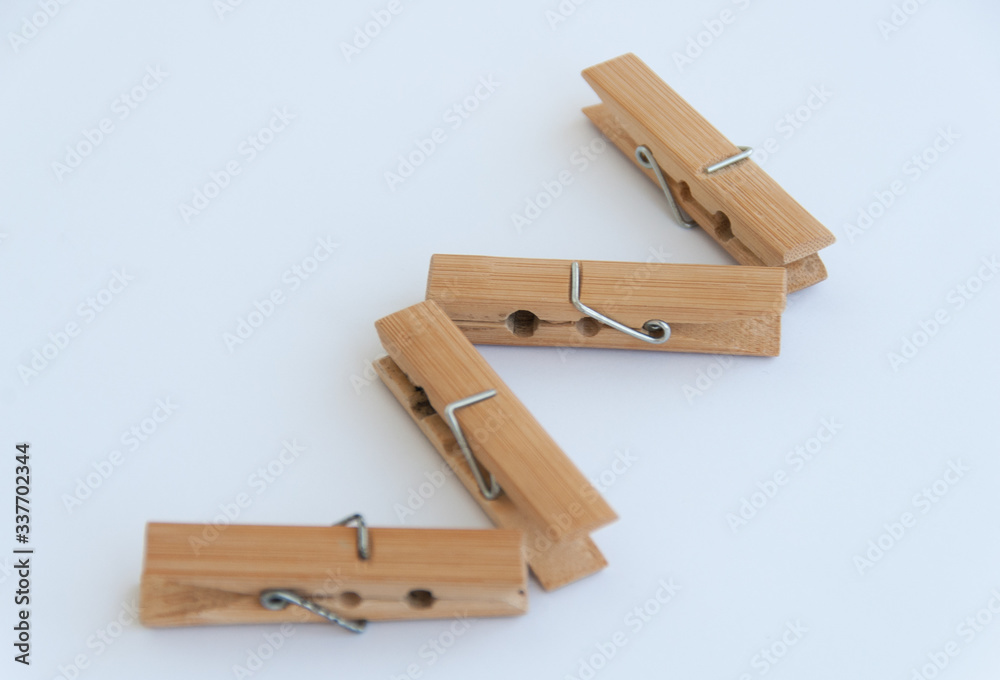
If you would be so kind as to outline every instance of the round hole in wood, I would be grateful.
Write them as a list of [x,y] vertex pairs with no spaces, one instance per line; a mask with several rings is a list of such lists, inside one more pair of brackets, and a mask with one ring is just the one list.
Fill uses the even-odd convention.
[[522,337],[531,337],[537,328],[539,321],[538,317],[533,313],[527,310],[518,310],[508,316],[506,323],[507,327],[515,336]]
[[435,600],[434,595],[428,590],[416,589],[410,591],[406,597],[406,603],[411,607],[415,609],[426,609],[431,607]]
[[601,329],[601,324],[593,318],[585,317],[577,321],[575,325],[578,332],[583,336],[588,337],[592,337],[598,333]]
[[713,217],[714,226],[717,237],[724,242],[731,240],[734,236],[729,218],[725,213],[718,211]]
[[345,607],[350,608],[356,607],[360,604],[362,599],[358,593],[350,591],[347,591],[340,594],[338,597],[339,604]]

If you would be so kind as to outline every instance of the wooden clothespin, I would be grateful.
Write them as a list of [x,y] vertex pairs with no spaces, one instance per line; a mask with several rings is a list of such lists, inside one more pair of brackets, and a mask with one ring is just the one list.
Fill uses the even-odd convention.
[[590,347],[773,356],[779,354],[781,314],[785,307],[786,269],[777,267],[636,263],[510,258],[436,254],[432,257],[426,298],[435,301],[474,344]]
[[527,611],[526,576],[521,532],[510,530],[368,529],[360,515],[355,515],[332,527],[173,524],[149,523],[146,533],[146,550],[140,592],[140,620],[152,627],[200,625],[328,621],[360,633],[368,620],[389,620],[522,615]]
[[826,269],[816,252],[834,243],[835,237],[776,183],[766,172],[748,158],[753,150],[732,144],[634,54],[627,54],[584,70],[582,75],[604,102],[584,109],[584,113],[624,153],[663,189],[676,219],[686,226],[701,226],[741,264],[786,267],[789,293],[826,279]]
[[380,376],[487,514],[500,527],[524,531],[528,565],[545,590],[560,587],[602,569],[607,563],[588,534],[618,518],[610,507],[435,302],[425,301],[379,320],[375,325],[388,356],[376,365]]

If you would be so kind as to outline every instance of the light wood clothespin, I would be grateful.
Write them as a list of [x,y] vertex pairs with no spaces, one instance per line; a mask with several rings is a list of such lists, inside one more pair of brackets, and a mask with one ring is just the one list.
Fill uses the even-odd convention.
[[777,267],[763,267],[555,260],[435,254],[431,259],[426,298],[435,301],[473,343],[485,344],[589,347],[772,356],[779,354],[781,314],[785,307],[786,269]]
[[376,365],[381,378],[434,445],[486,513],[498,526],[524,531],[528,565],[546,590],[562,586],[602,569],[607,563],[587,534],[618,518],[610,507],[436,303],[427,300],[377,321],[376,326],[381,341],[389,356]]
[[512,530],[368,529],[358,514],[341,523],[356,522],[358,527],[340,526],[325,527],[176,524],[151,523],[147,525],[145,558],[140,590],[140,619],[146,626],[174,626],[327,621],[360,633],[368,620],[390,620],[519,615],[527,612],[526,575],[521,532]]
[[834,243],[835,237],[755,163],[748,159],[752,150],[732,144],[634,54],[627,54],[583,70],[583,76],[604,102],[584,109],[584,113],[618,148],[662,188],[677,220],[685,226],[701,226],[741,264],[786,267],[789,293],[826,279],[826,269],[816,252]]

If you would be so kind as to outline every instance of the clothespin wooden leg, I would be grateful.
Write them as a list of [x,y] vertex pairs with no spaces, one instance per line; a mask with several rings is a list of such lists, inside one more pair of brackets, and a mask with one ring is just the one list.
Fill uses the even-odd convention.
[[483,499],[476,481],[449,427],[430,404],[424,391],[414,386],[390,357],[384,357],[373,364],[381,379],[442,457],[456,476],[497,527],[524,531],[527,561],[533,574],[545,590],[552,590],[569,584],[606,567],[607,561],[589,536],[585,535],[576,538],[554,541],[532,523],[525,520],[509,497],[502,495],[493,501]]
[[766,356],[775,356],[780,352],[781,315],[786,303],[786,269],[779,267],[580,261],[435,254],[432,258],[426,292],[427,300],[434,300],[474,344],[585,347]]
[[583,110],[601,131],[658,185],[662,174],[670,197],[741,264],[788,268],[788,291],[794,291],[825,279],[826,271],[816,252],[834,243],[836,238],[753,161],[748,149],[735,146],[634,54],[626,54],[584,70],[583,76],[602,100],[602,104]]
[[526,575],[521,532],[508,530],[367,529],[368,558],[362,553],[359,529],[343,526],[326,527],[174,524],[152,523],[147,526],[145,559],[140,591],[140,619],[146,626],[165,626],[297,622],[335,622],[346,627],[362,628],[363,621],[519,615],[527,611]]

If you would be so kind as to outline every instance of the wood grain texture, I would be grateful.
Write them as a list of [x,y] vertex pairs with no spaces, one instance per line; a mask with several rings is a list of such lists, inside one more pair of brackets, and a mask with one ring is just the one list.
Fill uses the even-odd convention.
[[425,301],[379,320],[376,327],[384,348],[413,384],[422,388],[435,412],[442,413],[448,404],[490,389],[498,391],[495,397],[455,412],[479,462],[492,473],[519,511],[557,540],[584,535],[615,520],[615,513],[456,326],[433,301]]
[[[627,54],[584,70],[583,75],[603,101],[602,105],[583,109],[589,118],[635,163],[634,152],[637,145],[644,144],[650,148],[682,207],[742,264],[784,266],[812,255],[835,242],[834,235],[806,211],[750,158],[709,175],[704,168],[739,152],[738,147],[729,141],[635,55]],[[822,269],[814,262],[807,269],[814,277]]]
[[450,429],[441,417],[432,407],[424,391],[416,387],[390,357],[383,357],[374,363],[376,372],[395,397],[444,459],[452,471],[494,524],[503,528],[524,531],[525,553],[530,569],[545,590],[552,590],[567,585],[606,567],[608,563],[588,535],[555,541],[545,535],[545,527],[534,523],[520,512],[508,496],[502,494],[492,501],[483,497]]
[[631,328],[640,328],[649,319],[660,319],[671,325],[671,338],[663,344],[652,344],[633,338],[580,313],[570,301],[570,260],[511,258],[435,254],[431,260],[426,297],[436,302],[474,344],[487,344],[590,347],[771,356],[780,352],[780,321],[785,305],[786,269],[778,267],[761,267],[580,261],[582,302]]
[[[346,618],[376,620],[518,615],[527,611],[526,576],[521,532],[508,530],[370,529],[371,557],[364,561],[357,556],[356,529],[342,526],[322,527],[229,525],[208,530],[212,525],[151,523],[147,526],[145,559],[140,591],[140,620],[148,626],[299,622],[326,622],[320,617],[292,604],[278,612],[264,608],[258,600],[262,591],[286,587]],[[408,596],[414,590],[428,590],[434,598],[429,602]]]
[[[716,221],[715,217],[693,199],[689,192],[683,192],[680,183],[665,175],[673,194],[687,214],[740,264],[750,266],[764,266],[764,262],[737,238],[730,237],[723,220]],[[637,169],[644,173],[659,191],[659,183],[652,169],[643,168],[635,158],[634,151],[637,145],[605,105],[600,104],[584,108],[584,113],[632,163]],[[787,270],[787,292],[792,293],[827,279],[827,271],[818,254],[811,254],[782,266]],[[676,229],[685,231],[679,224]]]

